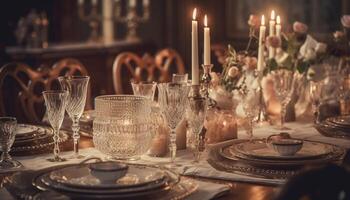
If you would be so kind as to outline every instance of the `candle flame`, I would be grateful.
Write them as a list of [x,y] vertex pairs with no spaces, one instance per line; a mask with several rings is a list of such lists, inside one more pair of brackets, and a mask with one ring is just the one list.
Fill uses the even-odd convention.
[[266,16],[262,15],[261,20],[261,25],[264,26],[265,24],[265,17]]
[[207,21],[207,15],[205,15],[204,20],[204,26],[207,27],[208,25],[208,21],[207,23],[208,19]]
[[194,8],[192,18],[193,16],[193,20],[196,20],[197,10],[197,8]]
[[278,24],[282,23],[281,22],[280,16],[278,15],[276,19],[277,23]]
[[275,11],[273,9],[271,12],[271,20],[275,20]]

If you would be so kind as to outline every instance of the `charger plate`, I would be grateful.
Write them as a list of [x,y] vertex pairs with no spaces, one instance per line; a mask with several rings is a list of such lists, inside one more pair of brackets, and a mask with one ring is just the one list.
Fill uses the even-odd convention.
[[304,141],[301,150],[292,156],[282,156],[277,153],[273,148],[268,146],[264,140],[255,140],[251,141],[248,141],[233,145],[227,148],[229,152],[230,150],[232,154],[238,153],[250,157],[267,160],[298,160],[313,159],[323,157],[329,154],[333,151],[334,146],[332,145],[316,142],[308,141]]
[[[335,160],[345,153],[345,150],[339,147],[330,144],[331,150],[329,153],[325,154],[322,156],[305,159],[273,159],[267,158],[263,156],[256,157],[248,156],[240,152],[234,151],[236,145],[245,144],[249,141],[242,141],[220,148],[219,153],[221,156],[227,159],[236,161],[237,159],[242,162],[255,166],[270,168],[282,168],[282,167],[286,168],[291,167],[291,168],[300,167],[307,165],[316,164],[321,164],[334,161]],[[255,142],[259,142],[263,140],[255,140]],[[323,142],[319,144],[324,144]]]
[[348,115],[344,116],[342,116],[330,117],[325,120],[328,124],[334,125],[334,126],[342,128],[346,128],[350,130],[350,116]]
[[[138,189],[133,187],[129,188],[113,189],[95,189],[95,190],[79,188],[70,187],[66,185],[52,181],[48,176],[51,172],[61,168],[57,168],[50,171],[46,171],[39,174],[33,178],[33,185],[39,189],[44,191],[48,190],[52,190],[73,198],[134,198],[141,198],[147,196],[161,193],[165,193],[172,189],[172,188],[178,184],[179,180],[178,175],[171,171],[166,169],[161,168],[157,166],[138,165],[136,166],[145,166],[151,168],[164,170],[167,178],[167,182],[163,185],[155,188],[147,187],[141,188],[143,189]],[[136,165],[137,164],[128,164],[130,168],[130,166]],[[81,165],[87,165],[86,163]]]
[[[224,142],[219,144],[213,145],[209,149],[208,159],[208,163],[217,170],[231,173],[244,175],[252,177],[265,179],[269,181],[261,182],[264,184],[275,185],[279,185],[284,183],[283,179],[287,179],[296,174],[305,166],[305,164],[297,165],[287,165],[275,164],[275,161],[271,160],[267,163],[259,161],[255,162],[252,162],[248,160],[233,156],[228,158],[222,156],[221,150],[234,144],[237,144],[248,141],[243,139],[237,139]],[[337,155],[332,162],[341,163],[345,153],[344,149],[338,149],[340,150]],[[244,158],[244,155],[240,155]]]
[[[54,191],[45,189],[45,191],[39,189],[32,185],[32,180],[37,176],[44,172],[48,172],[62,167],[63,166],[56,167],[52,167],[38,171],[26,171],[18,172],[9,177],[5,177],[4,185],[8,192],[15,197],[19,199],[30,199],[41,200],[54,199],[67,200],[71,199],[70,197]],[[145,198],[149,199],[160,200],[178,200],[183,199],[197,191],[199,185],[190,179],[182,177],[171,189],[163,193],[149,195]],[[76,197],[82,199],[96,199],[100,196],[90,195],[86,195],[83,197]],[[115,196],[111,195],[110,198],[113,199],[117,199]],[[63,167],[74,166],[71,164],[69,165],[64,165]],[[102,198],[108,198],[108,196],[102,196]]]

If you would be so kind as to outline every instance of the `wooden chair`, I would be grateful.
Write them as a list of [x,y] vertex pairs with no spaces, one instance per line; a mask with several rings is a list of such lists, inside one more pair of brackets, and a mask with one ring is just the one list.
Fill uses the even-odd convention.
[[[42,91],[47,90],[60,88],[57,77],[63,75],[87,75],[87,72],[83,65],[77,60],[68,58],[56,62],[51,69],[45,68],[38,68],[36,71],[26,64],[20,63],[13,63],[5,64],[0,70],[0,116],[15,116],[20,123],[40,123],[45,112],[44,104],[44,100],[42,96]],[[90,100],[86,101],[90,103]]]
[[142,58],[135,54],[130,52],[126,52],[122,53],[117,56],[113,65],[113,82],[116,95],[117,94],[131,94],[132,92],[130,81],[132,79],[136,81],[148,81],[167,82],[171,80],[171,76],[173,73],[184,74],[185,70],[184,64],[180,56],[175,50],[171,49],[163,49],[156,54],[154,58],[148,54],[145,54]]

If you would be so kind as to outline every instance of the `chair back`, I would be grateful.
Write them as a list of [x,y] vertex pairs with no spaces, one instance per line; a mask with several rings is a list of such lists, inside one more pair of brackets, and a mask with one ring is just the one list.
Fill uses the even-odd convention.
[[131,80],[138,81],[148,81],[167,82],[171,80],[171,76],[173,73],[184,74],[185,70],[184,64],[180,56],[175,50],[171,49],[163,49],[157,53],[154,57],[148,54],[144,54],[143,57],[140,57],[134,53],[130,52],[123,52],[117,56],[113,65],[113,82],[116,95],[117,94],[132,94],[132,91],[130,83]]
[[61,60],[54,64],[51,69],[42,67],[35,70],[23,63],[9,63],[4,65],[0,70],[0,116],[15,116],[20,123],[27,123],[40,124],[45,112],[44,100],[42,95],[42,91],[47,90],[59,89],[60,87],[57,77],[63,75],[87,75],[87,72],[83,65],[78,61],[74,59],[69,58]]

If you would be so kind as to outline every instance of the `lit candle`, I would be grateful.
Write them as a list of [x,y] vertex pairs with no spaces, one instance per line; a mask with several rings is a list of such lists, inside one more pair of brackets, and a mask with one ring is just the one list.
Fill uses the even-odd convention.
[[276,23],[277,21],[276,26],[276,36],[281,37],[281,20],[279,14],[276,19]]
[[204,30],[204,65],[209,65],[211,64],[210,49],[210,28],[208,26],[207,14],[206,16],[205,14],[204,21],[204,27],[205,25]]
[[[269,36],[274,36],[275,34],[275,12],[273,9],[271,13],[271,18],[269,22]],[[270,60],[272,58],[274,58],[275,53],[275,49],[271,47],[269,47],[269,56]]]
[[92,5],[95,6],[97,5],[97,0],[92,0]]
[[145,7],[149,6],[149,0],[143,0],[143,6]]
[[193,11],[192,30],[192,85],[199,85],[199,72],[198,55],[198,26],[196,18],[197,11],[196,7]]
[[258,58],[257,69],[262,72],[264,67],[264,44],[266,28],[265,23],[265,19],[264,15],[262,15],[261,20],[261,24],[259,32],[259,39]]
[[129,7],[133,8],[136,7],[136,0],[129,0]]

